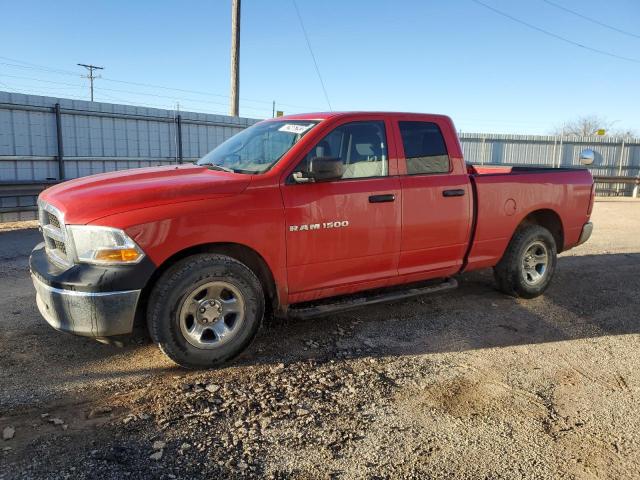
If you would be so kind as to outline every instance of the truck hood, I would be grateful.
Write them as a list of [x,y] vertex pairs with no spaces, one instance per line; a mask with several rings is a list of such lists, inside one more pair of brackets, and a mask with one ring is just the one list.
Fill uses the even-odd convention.
[[186,165],[144,168],[94,175],[64,182],[42,192],[40,199],[53,205],[65,215],[65,222],[69,224],[85,224],[102,217],[153,206],[233,195],[242,192],[250,182],[252,176],[211,170],[205,167],[190,164]]

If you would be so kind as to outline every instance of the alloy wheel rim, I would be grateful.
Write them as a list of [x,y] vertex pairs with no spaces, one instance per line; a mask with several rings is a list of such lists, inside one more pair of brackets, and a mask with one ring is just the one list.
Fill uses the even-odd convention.
[[525,283],[531,286],[535,286],[540,284],[545,280],[548,269],[549,261],[549,252],[547,247],[542,241],[534,241],[526,248],[522,260],[521,270],[523,279]]
[[190,345],[202,349],[215,349],[228,342],[238,334],[245,320],[245,304],[243,295],[237,287],[228,282],[222,281],[212,281],[198,286],[186,295],[179,310],[179,321],[181,333]]

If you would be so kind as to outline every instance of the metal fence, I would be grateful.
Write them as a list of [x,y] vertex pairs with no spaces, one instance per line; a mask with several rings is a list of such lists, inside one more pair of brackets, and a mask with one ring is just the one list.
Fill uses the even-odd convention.
[[[492,134],[459,133],[465,159],[471,163],[489,165],[519,165],[553,167],[582,167],[579,158],[582,151],[586,149],[594,150],[595,158],[593,164],[588,167],[594,176],[605,177],[627,177],[636,178],[640,176],[640,138],[540,136]],[[634,190],[634,185],[630,183],[619,183],[600,181],[597,184],[597,195],[631,195]]]
[[0,92],[0,183],[2,190],[0,197],[0,222],[34,218],[35,195],[47,184],[96,173],[140,167],[194,161],[225,140],[258,120],[210,114],[174,111],[142,107]]
[[[35,200],[37,193],[51,183],[96,173],[140,167],[194,161],[237,132],[259,120],[190,112],[182,112],[142,107],[0,92],[0,222],[35,218]],[[594,175],[613,177],[638,177],[640,173],[640,139],[597,137],[572,138],[566,137],[460,133],[460,139],[467,162],[489,165],[523,165],[556,167],[579,166],[579,153],[587,147],[595,152],[595,162],[590,168]],[[630,195],[635,187],[632,183],[597,183],[600,195]]]

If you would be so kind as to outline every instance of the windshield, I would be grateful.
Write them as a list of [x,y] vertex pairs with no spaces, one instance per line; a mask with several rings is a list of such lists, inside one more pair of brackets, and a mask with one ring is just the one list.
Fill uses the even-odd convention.
[[216,167],[220,169],[241,173],[255,174],[264,172],[271,168],[278,160],[314,126],[319,122],[312,121],[270,121],[256,124],[231,137],[202,158],[196,163],[199,165]]

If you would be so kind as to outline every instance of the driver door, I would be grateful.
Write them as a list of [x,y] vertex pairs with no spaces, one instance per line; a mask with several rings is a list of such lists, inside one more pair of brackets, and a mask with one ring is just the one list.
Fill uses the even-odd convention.
[[401,187],[396,172],[396,156],[390,163],[387,131],[392,131],[385,121],[380,118],[341,124],[331,131],[310,150],[292,173],[303,171],[308,163],[319,156],[342,160],[344,172],[341,179],[312,183],[296,183],[291,175],[281,187],[285,206],[288,285],[292,303],[385,285],[398,274],[397,270],[400,247],[401,219]]

